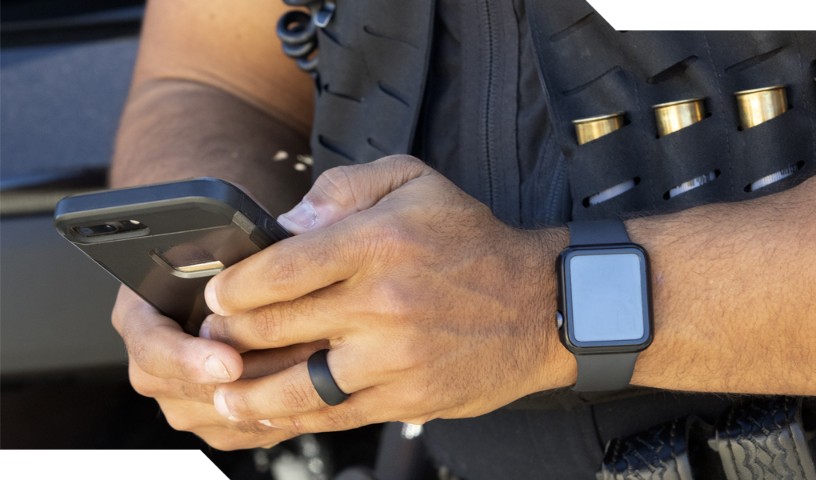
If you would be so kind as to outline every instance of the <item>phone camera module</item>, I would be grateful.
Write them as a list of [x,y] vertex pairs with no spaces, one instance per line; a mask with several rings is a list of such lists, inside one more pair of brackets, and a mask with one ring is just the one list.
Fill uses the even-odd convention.
[[138,236],[143,236],[149,234],[149,227],[137,220],[129,219],[123,220],[111,220],[101,223],[73,227],[73,234],[90,242],[103,242]]
[[95,225],[75,227],[75,229],[78,234],[85,237],[93,237],[103,235],[107,235],[115,233],[119,231],[119,227],[115,224],[109,223]]

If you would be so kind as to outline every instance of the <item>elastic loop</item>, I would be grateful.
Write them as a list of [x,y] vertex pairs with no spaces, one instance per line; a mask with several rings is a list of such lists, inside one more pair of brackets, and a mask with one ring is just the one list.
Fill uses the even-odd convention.
[[276,29],[279,37],[284,45],[300,45],[311,41],[316,35],[316,28],[310,15],[302,11],[294,10],[286,13],[280,17]]

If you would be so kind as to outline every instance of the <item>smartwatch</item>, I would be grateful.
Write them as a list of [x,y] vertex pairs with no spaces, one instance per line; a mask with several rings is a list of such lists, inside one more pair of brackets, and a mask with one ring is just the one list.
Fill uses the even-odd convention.
[[649,262],[645,248],[631,242],[622,221],[617,220],[579,221],[569,223],[570,244],[557,259],[558,287],[556,321],[562,343],[576,358],[578,368],[577,381],[573,389],[580,392],[621,390],[629,385],[638,353],[649,346],[653,337],[653,328]]

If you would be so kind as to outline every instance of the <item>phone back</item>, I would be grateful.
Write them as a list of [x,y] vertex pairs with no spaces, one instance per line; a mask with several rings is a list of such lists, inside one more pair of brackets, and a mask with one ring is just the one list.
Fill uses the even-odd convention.
[[187,332],[196,334],[202,321],[209,313],[202,295],[208,279],[227,267],[290,235],[275,220],[235,186],[217,179],[198,179],[182,182],[101,192],[65,198],[58,205],[54,220],[58,231],[92,259],[164,314],[180,323]]

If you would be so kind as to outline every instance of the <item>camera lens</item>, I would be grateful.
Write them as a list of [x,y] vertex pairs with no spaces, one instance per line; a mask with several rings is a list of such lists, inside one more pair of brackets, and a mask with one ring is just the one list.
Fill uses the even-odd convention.
[[88,226],[82,226],[75,229],[80,236],[91,237],[102,235],[111,234],[116,232],[120,229],[114,224],[107,223],[103,224]]

